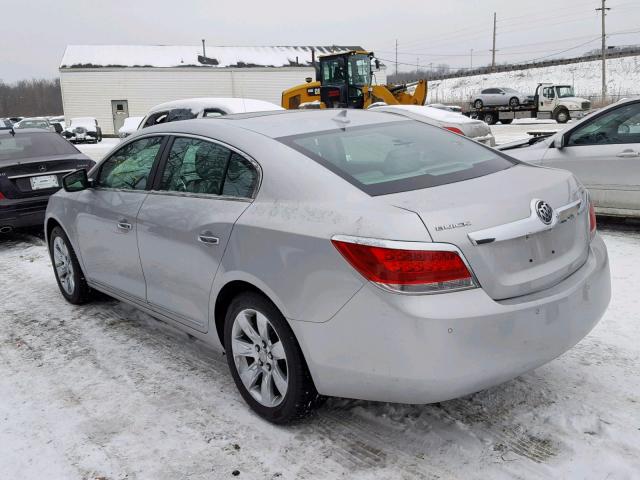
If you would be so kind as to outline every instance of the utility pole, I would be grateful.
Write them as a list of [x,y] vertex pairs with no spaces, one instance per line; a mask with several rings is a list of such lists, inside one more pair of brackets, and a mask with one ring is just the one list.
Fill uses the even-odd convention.
[[471,48],[470,53],[470,69],[473,69],[473,48]]
[[419,70],[419,57],[417,57],[416,60],[416,74],[418,74]]
[[602,59],[602,101],[604,102],[606,95],[607,91],[606,80],[606,42],[605,23],[606,11],[611,10],[611,8],[605,6],[606,0],[602,0],[602,4],[601,8],[597,8],[596,11],[601,11],[602,27],[602,53],[601,51]]
[[395,45],[395,73],[397,76],[398,72],[398,41],[396,38]]
[[493,33],[493,38],[492,59],[492,70],[495,70],[495,64],[496,44],[496,29],[497,21],[496,12],[494,12]]

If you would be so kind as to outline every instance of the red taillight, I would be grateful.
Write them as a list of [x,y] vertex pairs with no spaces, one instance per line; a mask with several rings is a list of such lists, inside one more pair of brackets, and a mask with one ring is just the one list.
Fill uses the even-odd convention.
[[450,126],[445,126],[444,128],[452,132],[463,136],[465,135],[463,131],[460,129],[456,127]]
[[2,192],[0,190],[0,200],[2,200],[6,198]]
[[411,242],[400,242],[365,239],[345,239],[339,236],[332,240],[333,244],[349,263],[368,280],[392,290],[410,293],[425,293],[475,287],[475,283],[472,275],[459,254],[448,245],[441,249],[435,244],[418,244],[420,248],[411,248]]
[[589,224],[590,232],[592,236],[596,233],[597,224],[595,210],[593,204],[594,203],[589,202]]

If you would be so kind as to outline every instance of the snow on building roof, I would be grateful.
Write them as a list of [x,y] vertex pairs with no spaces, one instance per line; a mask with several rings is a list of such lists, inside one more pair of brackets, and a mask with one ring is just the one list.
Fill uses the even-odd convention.
[[202,66],[223,68],[228,67],[276,67],[304,65],[311,65],[312,49],[316,51],[316,56],[351,50],[363,50],[357,46],[247,46],[243,47],[229,46],[206,46],[206,57],[202,57],[202,46],[140,45],[68,45],[63,56],[60,69],[112,67],[173,67]]

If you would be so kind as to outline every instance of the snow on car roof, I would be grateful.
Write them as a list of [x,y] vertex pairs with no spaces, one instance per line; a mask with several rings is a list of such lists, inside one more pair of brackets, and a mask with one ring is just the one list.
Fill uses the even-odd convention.
[[228,67],[282,67],[300,65],[311,65],[313,49],[317,56],[351,50],[363,50],[358,46],[206,46],[207,57],[202,58],[202,46],[158,45],[67,45],[60,65],[60,69],[79,68],[112,67],[183,67],[187,66]]
[[171,101],[155,106],[150,109],[149,113],[154,113],[159,111],[177,108],[189,109],[195,114],[207,108],[217,108],[225,111],[229,113],[239,113],[280,110],[284,110],[283,108],[270,102],[255,99],[241,98],[206,97],[202,98],[194,98]]
[[389,105],[372,108],[371,110],[375,111],[376,110],[393,112],[394,111],[404,111],[408,112],[441,122],[464,123],[476,123],[479,121],[468,118],[460,113],[436,108],[426,105],[422,106],[418,105]]

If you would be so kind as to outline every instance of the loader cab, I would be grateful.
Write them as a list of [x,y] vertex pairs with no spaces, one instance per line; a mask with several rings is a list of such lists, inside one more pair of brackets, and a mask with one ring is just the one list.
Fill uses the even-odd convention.
[[321,84],[320,91],[321,100],[327,108],[363,108],[366,93],[372,82],[372,73],[371,64],[373,53],[352,51],[344,53],[320,57],[319,80]]

